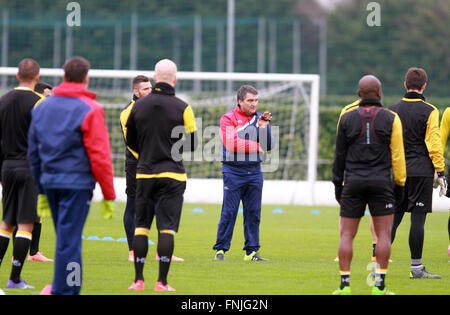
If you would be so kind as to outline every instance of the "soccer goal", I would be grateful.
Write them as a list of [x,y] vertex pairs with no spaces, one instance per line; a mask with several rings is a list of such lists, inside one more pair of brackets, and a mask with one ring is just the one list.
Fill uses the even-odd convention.
[[[193,106],[201,139],[199,148],[194,154],[185,156],[185,165],[190,179],[218,179],[222,178],[220,158],[221,145],[219,141],[218,129],[221,116],[237,105],[236,93],[240,86],[246,84],[252,85],[258,89],[259,103],[258,111],[262,112],[267,111],[271,112],[273,117],[272,125],[276,139],[276,146],[263,164],[264,178],[267,180],[304,182],[309,188],[305,204],[314,204],[314,185],[316,180],[318,157],[319,83],[320,79],[318,75],[298,74],[227,73],[226,73],[190,72],[178,72],[177,96]],[[106,119],[110,135],[115,173],[117,177],[124,177],[124,146],[119,121],[120,110],[132,99],[131,80],[138,75],[148,76],[153,81],[153,71],[97,70],[89,71],[90,81],[89,89],[98,94],[97,101],[104,106]],[[0,88],[3,92],[17,85],[16,74],[18,68],[0,68]],[[41,69],[41,80],[55,86],[61,82],[63,71],[59,69]],[[286,196],[293,203],[295,196]]]

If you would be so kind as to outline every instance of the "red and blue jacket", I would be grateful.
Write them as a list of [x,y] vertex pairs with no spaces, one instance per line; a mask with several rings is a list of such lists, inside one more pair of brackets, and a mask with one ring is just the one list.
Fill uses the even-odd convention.
[[38,184],[40,193],[44,193],[45,189],[94,189],[97,181],[100,186],[105,200],[114,200],[116,196],[113,181],[113,172],[110,143],[104,116],[103,108],[95,100],[96,94],[89,92],[82,83],[64,82],[53,90],[53,96],[47,98],[34,108],[32,114],[32,119],[28,135],[29,146],[28,151],[28,157],[35,179]]
[[229,171],[234,172],[239,170],[246,171],[260,171],[261,156],[259,152],[260,147],[266,152],[271,150],[273,141],[270,124],[265,128],[259,128],[257,124],[259,118],[262,114],[258,112],[250,116],[244,113],[239,106],[222,116],[220,123],[220,138],[223,144],[222,153],[223,172]]

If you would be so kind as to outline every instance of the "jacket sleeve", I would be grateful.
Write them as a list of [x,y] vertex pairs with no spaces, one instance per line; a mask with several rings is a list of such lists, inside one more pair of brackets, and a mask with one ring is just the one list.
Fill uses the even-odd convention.
[[126,130],[125,140],[129,149],[130,149],[138,154],[139,150],[138,145],[138,141],[136,128],[134,118],[134,107],[130,112],[125,124],[126,128],[127,132]]
[[114,179],[110,144],[108,132],[105,122],[104,113],[103,109],[99,106],[93,108],[86,116],[81,127],[83,135],[83,140],[90,162],[93,175],[96,180],[99,184],[102,190],[103,196],[105,200],[114,200],[116,197],[114,187]]
[[186,139],[183,148],[187,148],[188,150],[192,152],[196,150],[198,146],[198,141],[197,128],[195,120],[195,116],[193,110],[191,106],[187,106],[183,114],[183,118],[186,135]]
[[440,126],[441,140],[443,151],[445,154],[445,150],[448,138],[450,131],[450,107],[444,111]]
[[425,143],[427,147],[430,157],[437,172],[441,172],[444,171],[445,165],[445,161],[443,155],[443,151],[440,132],[439,123],[439,111],[435,108],[431,113],[428,119],[427,123],[427,127],[425,137]]
[[403,135],[403,130],[402,126],[401,121],[397,114],[394,114],[395,116],[392,127],[391,140],[390,144],[391,154],[392,167],[394,178],[396,185],[401,186],[405,186],[407,174],[404,150]]
[[127,148],[132,154],[137,160],[139,156],[137,152],[131,149],[127,144],[127,127],[126,125],[132,109],[135,103],[135,101],[132,101],[128,107],[120,113],[120,123],[124,139],[125,143],[127,146]]
[[332,182],[339,186],[343,184],[344,180],[344,176],[346,160],[347,153],[348,149],[348,145],[345,136],[345,130],[344,125],[340,118],[340,122],[338,126],[336,138],[336,144],[335,153],[332,172],[333,172]]
[[220,138],[228,152],[243,153],[254,153],[259,152],[259,144],[254,141],[242,139],[240,138],[236,129],[233,123],[230,118],[226,114],[221,118],[220,125]]

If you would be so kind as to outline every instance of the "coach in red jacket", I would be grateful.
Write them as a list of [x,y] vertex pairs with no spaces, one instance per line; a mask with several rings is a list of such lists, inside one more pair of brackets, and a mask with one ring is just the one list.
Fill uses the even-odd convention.
[[102,107],[94,101],[96,95],[87,90],[88,81],[89,62],[82,57],[74,57],[64,64],[64,82],[54,89],[54,94],[36,106],[32,113],[32,120],[28,136],[29,142],[28,157],[40,194],[46,194],[51,210],[57,237],[54,280],[51,289],[51,294],[79,294],[81,289],[81,242],[82,232],[89,210],[96,182],[100,185],[104,198],[102,209],[112,210],[112,200],[116,198],[113,182],[113,173],[110,144]]
[[235,109],[224,115],[220,122],[220,137],[223,144],[222,169],[223,173],[224,191],[222,210],[217,235],[216,243],[213,248],[216,252],[215,260],[225,260],[225,252],[229,250],[239,205],[242,199],[243,206],[245,244],[244,249],[246,253],[244,261],[266,261],[257,253],[260,248],[259,237],[259,232],[263,183],[263,175],[261,169],[264,154],[272,149],[272,138],[270,124],[272,117],[267,111],[263,114],[257,112],[258,102],[258,92],[253,86],[245,85],[239,89],[237,96],[238,104]]

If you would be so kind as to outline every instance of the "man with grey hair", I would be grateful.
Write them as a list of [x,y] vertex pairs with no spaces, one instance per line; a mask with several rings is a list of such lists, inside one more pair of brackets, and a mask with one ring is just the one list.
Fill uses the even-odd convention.
[[230,248],[235,223],[239,205],[242,199],[243,205],[245,246],[243,248],[246,252],[244,261],[267,261],[257,253],[260,248],[259,237],[259,230],[261,215],[261,208],[263,181],[263,175],[261,169],[261,163],[264,158],[265,152],[272,149],[272,139],[270,123],[272,116],[268,111],[263,114],[257,112],[258,102],[258,92],[253,86],[244,85],[237,92],[238,106],[222,117],[220,123],[220,137],[223,143],[223,154],[222,158],[223,168],[224,195],[220,222],[218,228],[216,243],[213,248],[216,252],[215,260],[225,260],[225,254]]

